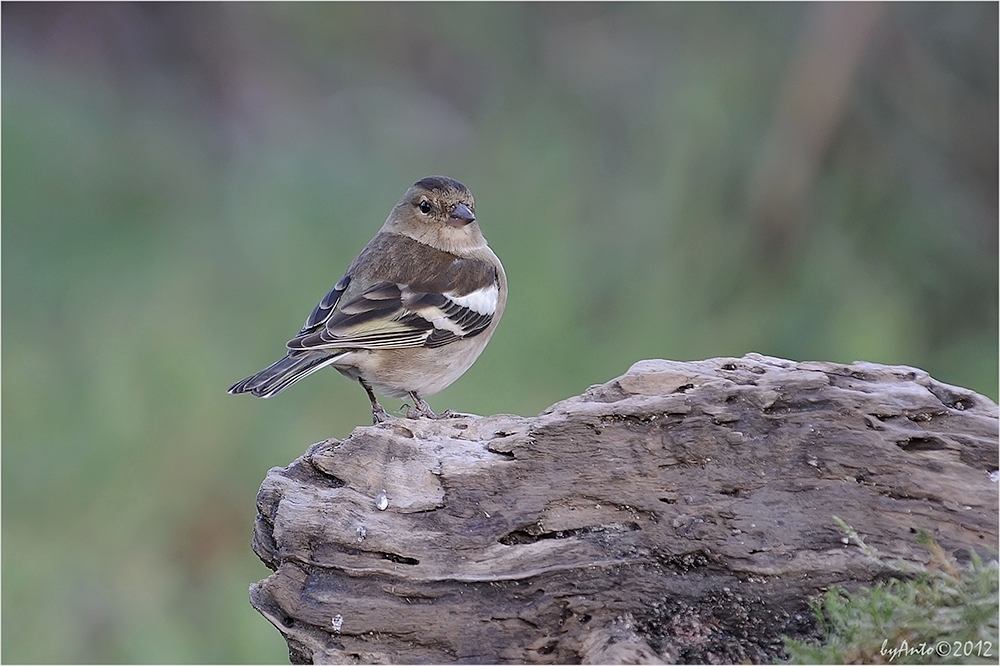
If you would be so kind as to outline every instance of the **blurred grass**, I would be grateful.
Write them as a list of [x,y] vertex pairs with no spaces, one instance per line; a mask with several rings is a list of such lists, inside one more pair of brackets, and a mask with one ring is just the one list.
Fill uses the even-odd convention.
[[[454,386],[429,401],[436,408],[531,415],[648,357],[690,359],[759,352],[792,358],[911,364],[997,399],[997,10],[995,5],[893,5],[882,17],[822,159],[796,234],[776,256],[763,247],[747,191],[809,8],[801,5],[348,4],[40,5],[4,3],[2,80],[3,476],[3,660],[13,662],[273,662],[287,659],[280,635],[247,603],[247,586],[268,573],[249,549],[256,490],[268,467],[287,464],[315,440],[343,436],[370,419],[364,392],[335,373],[320,373],[269,402],[228,396],[226,386],[272,361],[412,181],[433,173],[452,175],[472,188],[484,231],[508,270],[512,294],[503,322],[480,361]],[[912,82],[965,95],[962,108],[913,107]],[[983,116],[990,158],[985,161],[957,129]]]

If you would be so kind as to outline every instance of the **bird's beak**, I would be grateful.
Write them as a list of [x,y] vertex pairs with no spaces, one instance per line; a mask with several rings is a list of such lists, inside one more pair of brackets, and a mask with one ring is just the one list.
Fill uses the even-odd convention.
[[474,214],[467,205],[459,202],[451,212],[448,218],[447,222],[449,226],[458,227],[463,227],[475,221],[476,219]]

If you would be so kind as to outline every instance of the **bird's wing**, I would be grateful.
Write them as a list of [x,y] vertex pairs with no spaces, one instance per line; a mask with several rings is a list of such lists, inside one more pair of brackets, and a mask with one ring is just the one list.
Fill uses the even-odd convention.
[[465,293],[455,289],[439,291],[426,284],[419,286],[387,281],[376,283],[345,303],[338,304],[350,281],[349,277],[342,280],[314,310],[301,332],[286,345],[293,350],[328,349],[392,349],[416,347],[438,347],[457,340],[475,336],[487,329],[492,321],[499,301],[499,281],[494,271],[493,281]]
[[328,320],[334,311],[344,293],[350,284],[351,280],[350,275],[344,275],[331,290],[316,306],[304,324],[297,337],[314,331]]

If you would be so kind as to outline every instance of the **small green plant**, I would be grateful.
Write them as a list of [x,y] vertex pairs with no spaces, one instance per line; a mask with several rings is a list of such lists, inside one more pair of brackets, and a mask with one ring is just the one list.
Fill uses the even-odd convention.
[[998,568],[996,562],[984,563],[973,550],[970,554],[970,566],[962,567],[952,560],[934,540],[923,533],[917,538],[933,556],[930,566],[920,567],[902,562],[886,562],[875,549],[865,543],[855,530],[835,516],[835,520],[862,552],[900,575],[871,588],[863,587],[853,593],[840,587],[833,587],[811,605],[824,636],[821,643],[784,638],[789,663],[897,663],[901,664],[948,663],[997,663],[1000,650],[998,643]]

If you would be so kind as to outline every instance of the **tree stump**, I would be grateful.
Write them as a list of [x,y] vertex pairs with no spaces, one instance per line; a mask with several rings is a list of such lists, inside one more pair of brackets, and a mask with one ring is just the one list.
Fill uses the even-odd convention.
[[781,635],[804,636],[815,630],[806,599],[833,584],[871,584],[887,571],[846,540],[832,517],[839,516],[887,557],[923,564],[930,555],[915,539],[924,530],[961,561],[974,549],[996,546],[998,535],[998,408],[988,397],[938,382],[919,369],[863,363],[795,362],[753,354],[695,362],[639,361],[623,376],[556,404],[535,418],[502,415],[435,420],[402,418],[313,445],[288,467],[270,470],[260,490],[253,548],[274,574],[250,587],[252,604],[284,635],[295,663],[554,663],[769,662],[782,655]]

